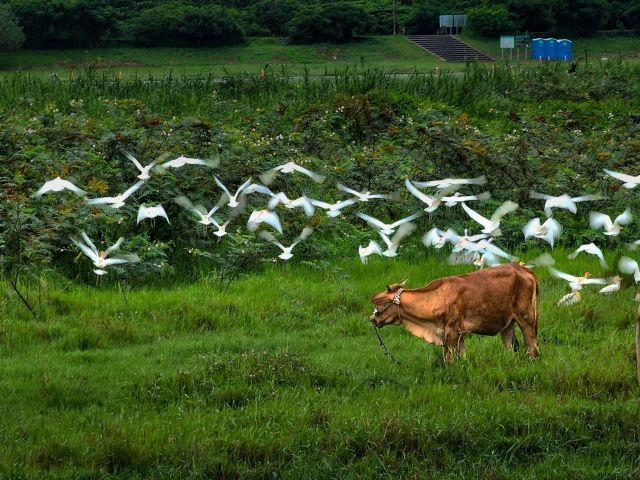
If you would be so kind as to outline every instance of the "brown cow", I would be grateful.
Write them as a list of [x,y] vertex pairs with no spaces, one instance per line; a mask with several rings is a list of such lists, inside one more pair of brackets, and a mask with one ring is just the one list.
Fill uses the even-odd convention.
[[538,358],[538,344],[537,335],[540,306],[540,295],[538,277],[529,269],[516,263],[509,263],[475,272],[438,279],[419,289],[404,289],[404,283],[387,286],[387,291],[372,296],[371,301],[376,307],[370,321],[378,328],[388,325],[399,325],[403,323],[410,332],[432,344],[444,346],[445,361],[452,362],[454,349],[457,353],[465,353],[464,336],[471,333],[482,335],[496,335],[500,333],[505,348],[517,351],[518,345],[513,323],[519,324],[529,356]]

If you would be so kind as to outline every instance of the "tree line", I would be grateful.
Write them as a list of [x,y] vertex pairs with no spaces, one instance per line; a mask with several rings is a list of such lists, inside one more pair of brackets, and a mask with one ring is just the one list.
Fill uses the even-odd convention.
[[640,0],[394,0],[277,0],[100,0],[0,0],[0,52],[21,49],[55,49],[82,48],[116,44],[145,47],[167,46],[178,47],[207,47],[243,43],[247,37],[264,36],[287,37],[290,42],[299,44],[321,42],[343,43],[358,35],[389,35],[395,32],[410,34],[435,34],[439,26],[439,16],[445,14],[466,14],[468,18],[467,31],[473,35],[491,38],[501,34],[521,32],[543,32],[558,38],[594,36],[599,29],[616,30],[640,30]]

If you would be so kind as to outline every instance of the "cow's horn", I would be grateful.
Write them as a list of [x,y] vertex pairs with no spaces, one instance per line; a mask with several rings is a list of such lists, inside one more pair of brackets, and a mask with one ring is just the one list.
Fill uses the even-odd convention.
[[404,287],[408,279],[405,279],[400,285],[401,288],[405,288]]

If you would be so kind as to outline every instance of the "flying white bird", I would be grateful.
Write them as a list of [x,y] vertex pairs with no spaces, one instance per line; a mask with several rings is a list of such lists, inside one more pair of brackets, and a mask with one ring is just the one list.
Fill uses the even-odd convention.
[[428,206],[423,210],[430,213],[436,210],[440,204],[444,195],[452,192],[456,187],[452,188],[450,187],[444,190],[442,190],[437,194],[433,196],[425,194],[416,188],[415,184],[408,179],[405,180],[405,185],[411,194],[419,200]]
[[635,177],[627,174],[615,172],[605,169],[604,170],[607,174],[615,178],[624,182],[623,187],[630,189],[635,188],[640,182],[640,175],[636,176]]
[[612,222],[610,217],[605,214],[597,212],[590,212],[590,227],[595,230],[595,229],[604,228],[604,234],[606,235],[613,236],[618,235],[623,227],[620,225],[625,225],[631,222],[633,218],[631,211],[628,207],[623,213],[616,217],[614,221]]
[[540,224],[540,219],[537,217],[530,220],[522,229],[526,241],[530,237],[539,238],[549,243],[553,249],[554,246],[555,239],[559,236],[562,230],[561,224],[552,218],[548,218],[544,223]]
[[86,200],[88,205],[105,204],[111,204],[111,207],[115,209],[119,208],[125,205],[125,202],[128,197],[136,191],[144,184],[144,180],[141,180],[135,184],[128,189],[124,193],[120,193],[114,197],[105,197]]
[[464,203],[461,204],[463,208],[471,218],[483,226],[482,232],[497,236],[501,234],[499,227],[501,218],[508,213],[518,208],[518,204],[511,201],[506,201],[496,210],[492,216],[488,219],[479,214],[470,208]]
[[360,202],[365,202],[371,199],[380,198],[388,198],[388,196],[384,194],[372,194],[368,191],[359,192],[343,185],[344,184],[337,183],[336,185],[339,190],[349,193],[355,196]]
[[490,252],[484,252],[481,256],[477,257],[473,263],[477,268],[482,269],[485,267],[483,266],[492,267],[497,266],[501,264],[500,260],[498,256]]
[[607,280],[604,278],[590,278],[590,273],[586,272],[583,277],[578,277],[559,271],[554,268],[549,266],[548,269],[552,276],[563,279],[568,281],[571,288],[577,290],[581,290],[583,285],[588,284],[606,284]]
[[617,275],[612,278],[614,283],[608,285],[600,290],[599,293],[606,294],[611,294],[620,290],[621,284],[621,277]]
[[314,211],[314,207],[307,197],[303,196],[297,199],[293,200],[289,199],[284,192],[279,192],[270,199],[268,204],[268,208],[272,210],[276,208],[279,203],[283,203],[285,207],[290,209],[298,207],[302,207],[304,210],[306,215],[309,217],[313,216]]
[[212,216],[221,206],[227,200],[226,194],[223,194],[220,201],[211,210],[207,211],[203,205],[194,206],[192,202],[187,197],[182,195],[175,198],[174,201],[179,205],[195,214],[199,218],[198,222],[206,226],[212,223],[216,223]]
[[165,218],[170,225],[170,222],[164,209],[161,204],[154,206],[146,207],[143,203],[139,208],[137,218],[137,223],[146,218],[152,219],[152,223],[155,217],[160,216]]
[[634,260],[626,256],[622,256],[619,261],[618,266],[619,270],[624,273],[633,275],[636,284],[640,282],[640,269],[638,263]]
[[426,233],[422,238],[422,242],[424,243],[426,247],[433,246],[438,249],[443,247],[446,243],[447,240],[452,242],[451,237],[451,233],[456,234],[452,229],[448,229],[446,233],[442,231],[436,227],[434,227]]
[[413,182],[414,185],[419,188],[433,187],[437,187],[439,189],[444,189],[448,187],[465,185],[467,184],[482,185],[486,183],[486,177],[483,175],[476,178],[468,179],[449,179],[449,178],[440,180],[421,182]]
[[245,189],[251,185],[251,177],[245,183],[240,186],[234,195],[231,194],[225,185],[220,182],[218,178],[214,176],[215,183],[225,192],[229,199],[228,207],[234,208],[239,206],[238,197]]
[[483,239],[477,242],[466,241],[463,245],[463,249],[469,251],[478,252],[479,254],[488,253],[502,257],[511,261],[517,261],[518,257],[512,255],[504,251],[492,243],[493,239],[493,238],[487,240]]
[[254,210],[251,214],[247,224],[248,231],[254,231],[258,228],[260,223],[266,223],[270,225],[275,228],[278,232],[282,234],[282,229],[281,224],[277,215],[273,212],[267,209],[259,210]]
[[468,235],[467,229],[465,229],[465,233],[461,236],[451,229],[447,229],[447,234],[453,245],[452,251],[456,252],[465,249],[465,245],[470,242],[475,242],[478,240],[486,239],[488,236],[488,234],[484,233],[473,235]]
[[531,198],[546,200],[544,207],[544,211],[547,217],[552,217],[552,208],[561,208],[566,209],[575,214],[577,211],[576,203],[586,201],[599,200],[603,198],[601,194],[596,194],[577,197],[571,197],[567,194],[563,194],[555,197],[550,195],[539,193],[533,191],[529,193]]
[[37,198],[50,191],[57,192],[67,189],[79,195],[86,195],[86,192],[73,184],[70,181],[61,179],[59,176],[54,179],[46,182],[33,196]]
[[415,224],[409,222],[401,224],[397,231],[390,240],[390,238],[387,235],[381,231],[378,233],[387,245],[387,250],[383,251],[382,255],[389,257],[393,257],[397,255],[397,250],[399,246],[400,241],[412,232],[416,228]]
[[589,243],[591,244],[586,244],[582,245],[574,252],[567,256],[570,259],[575,259],[581,251],[589,254],[596,255],[599,259],[601,265],[603,269],[608,269],[607,263],[600,248],[593,243]]
[[298,165],[293,162],[289,162],[285,164],[274,168],[273,168],[262,174],[259,177],[263,184],[268,185],[271,183],[275,174],[279,172],[284,173],[292,173],[297,171],[306,175],[313,179],[316,183],[323,183],[326,177],[323,175],[315,173]]
[[332,204],[318,200],[312,199],[307,199],[315,206],[326,209],[328,217],[336,217],[342,214],[341,210],[346,207],[354,204],[358,201],[356,199],[338,200],[336,203]]
[[359,246],[359,255],[361,260],[363,264],[368,264],[368,256],[372,254],[377,254],[382,256],[382,251],[378,243],[371,239],[367,247]]
[[97,269],[93,271],[99,276],[108,273],[103,269],[110,265],[117,264],[140,262],[138,255],[129,255],[111,258],[107,258],[112,252],[120,248],[120,247],[124,241],[124,237],[120,237],[117,242],[106,250],[105,251],[99,252],[95,245],[86,234],[85,232],[81,232],[84,243],[81,240],[74,236],[70,236],[71,241],[88,257],[92,260]]
[[455,192],[453,196],[445,196],[440,199],[448,207],[453,207],[459,203],[476,200],[481,201],[488,200],[491,196],[489,192],[484,192],[477,195],[463,195],[459,192]]
[[531,269],[536,267],[547,266],[551,266],[555,264],[555,260],[551,256],[549,253],[545,252],[529,262],[520,262],[520,265]]
[[150,178],[149,172],[152,167],[156,164],[156,161],[151,162],[149,165],[143,167],[139,161],[129,153],[125,151],[124,153],[127,157],[127,158],[133,162],[135,166],[139,169],[141,173],[137,176],[140,180],[145,181]]
[[178,168],[182,167],[187,164],[194,165],[203,165],[212,168],[216,168],[219,164],[219,160],[205,160],[181,156],[173,160],[168,161],[159,165],[155,168],[161,173],[168,168]]
[[314,231],[313,227],[305,227],[301,233],[289,247],[286,247],[276,240],[274,236],[270,233],[266,231],[261,231],[257,233],[267,241],[279,247],[282,251],[284,252],[277,256],[283,260],[287,260],[293,257],[291,250],[300,242],[307,238]]
[[389,224],[384,223],[370,216],[360,212],[357,212],[356,215],[363,219],[371,226],[379,230],[387,235],[391,235],[396,227],[415,219],[423,215],[421,211],[397,221],[393,223]]

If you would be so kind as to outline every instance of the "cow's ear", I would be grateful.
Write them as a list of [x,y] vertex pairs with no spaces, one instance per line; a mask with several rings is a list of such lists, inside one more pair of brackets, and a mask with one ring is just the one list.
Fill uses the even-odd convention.
[[391,287],[388,284],[386,285],[387,293],[391,293],[392,291]]

